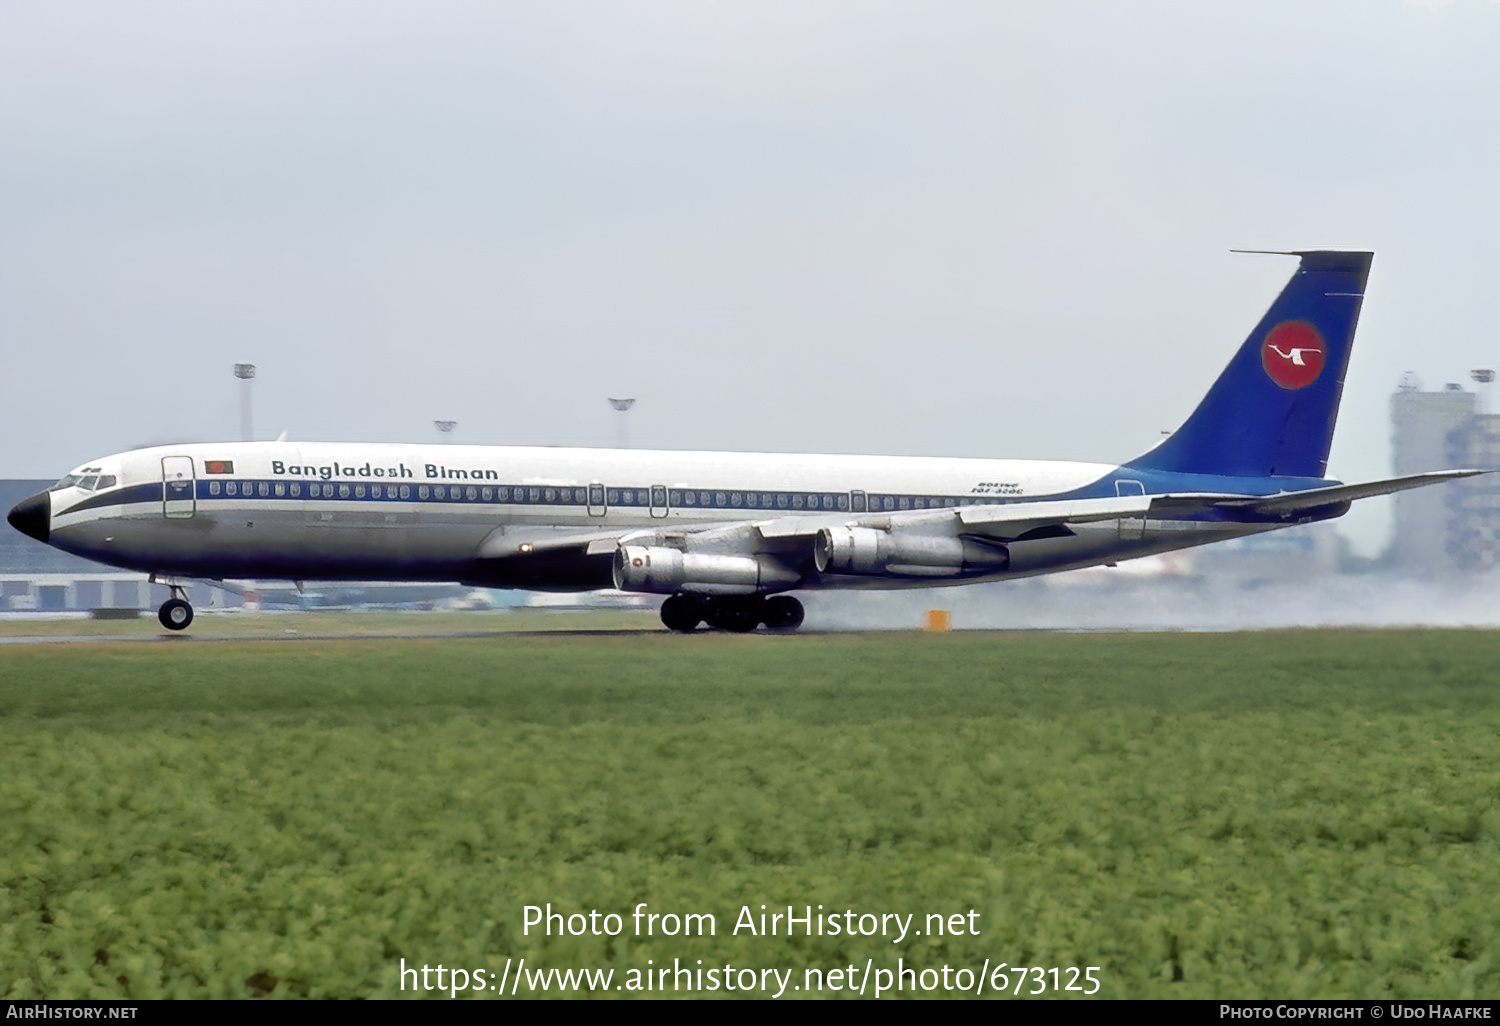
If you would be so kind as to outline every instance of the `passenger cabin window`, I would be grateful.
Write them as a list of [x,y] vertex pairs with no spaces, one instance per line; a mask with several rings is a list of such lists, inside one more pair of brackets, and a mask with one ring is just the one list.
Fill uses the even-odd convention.
[[208,490],[210,495],[219,495],[221,491],[221,483],[218,481],[210,481]]

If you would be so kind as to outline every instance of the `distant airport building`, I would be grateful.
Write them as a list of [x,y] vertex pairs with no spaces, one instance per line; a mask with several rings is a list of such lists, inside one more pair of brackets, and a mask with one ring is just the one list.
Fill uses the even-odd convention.
[[[1401,492],[1395,498],[1395,531],[1391,552],[1392,566],[1406,573],[1426,575],[1487,569],[1494,564],[1500,531],[1500,473],[1468,479],[1433,488]],[[1392,397],[1392,468],[1397,475],[1460,467],[1500,470],[1500,415],[1488,413],[1480,403],[1480,395],[1458,383],[1448,383],[1439,391],[1424,391],[1414,376],[1407,374]],[[1474,371],[1472,377],[1483,388],[1494,378],[1491,371]]]

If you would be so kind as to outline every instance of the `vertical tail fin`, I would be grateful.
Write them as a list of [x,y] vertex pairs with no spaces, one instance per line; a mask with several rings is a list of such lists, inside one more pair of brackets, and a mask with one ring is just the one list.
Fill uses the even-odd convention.
[[1244,477],[1324,477],[1349,356],[1373,254],[1366,252],[1307,251],[1284,254],[1299,256],[1301,265],[1187,421],[1154,449],[1125,465],[1142,469]]

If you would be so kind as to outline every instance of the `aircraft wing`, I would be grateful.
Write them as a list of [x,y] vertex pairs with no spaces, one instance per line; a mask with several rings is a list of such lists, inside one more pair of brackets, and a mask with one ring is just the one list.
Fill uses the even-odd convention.
[[1283,518],[1353,500],[1387,494],[1485,473],[1476,469],[1454,469],[1363,483],[1259,496],[1236,493],[1183,493],[985,504],[924,510],[857,513],[846,511],[778,517],[764,520],[714,522],[685,525],[678,523],[585,531],[565,527],[521,526],[498,529],[485,540],[477,555],[481,560],[572,549],[591,556],[611,555],[619,545],[635,541],[649,544],[670,536],[743,542],[750,533],[771,545],[815,537],[823,528],[853,526],[881,529],[953,526],[957,531],[1011,542],[1041,530],[1075,524],[1153,516],[1183,517],[1218,510]]
[[624,545],[657,546],[712,553],[771,556],[790,569],[809,559],[820,531],[854,527],[965,538],[1004,544],[1072,535],[1071,525],[1131,518],[1185,518],[1220,513],[1233,520],[1290,520],[1362,498],[1384,495],[1486,472],[1462,468],[1370,482],[1259,496],[1236,493],[1179,493],[985,504],[924,510],[857,513],[846,511],[787,516],[760,520],[684,524],[680,522],[597,530],[531,525],[499,527],[482,543],[475,557],[475,579],[519,587],[545,580],[548,587],[557,587],[560,574],[566,587],[604,587],[604,572],[616,552]]

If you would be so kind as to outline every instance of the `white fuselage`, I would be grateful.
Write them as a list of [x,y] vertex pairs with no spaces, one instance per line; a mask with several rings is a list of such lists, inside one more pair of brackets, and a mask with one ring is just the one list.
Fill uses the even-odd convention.
[[[212,443],[143,449],[98,459],[75,472],[82,484],[115,478],[110,488],[66,487],[52,491],[52,543],[92,559],[163,575],[303,579],[455,580],[546,589],[608,586],[607,561],[596,558],[556,567],[537,561],[522,573],[500,558],[547,548],[552,539],[616,538],[636,532],[659,539],[680,530],[712,547],[715,524],[734,534],[734,525],[797,517],[867,518],[876,514],[1046,500],[1096,487],[1119,468],[1101,464],[978,459],[475,446],[320,443]],[[1024,576],[1170,550],[1266,529],[1258,525],[1121,519],[1061,537],[1015,545],[1010,569],[983,577]],[[809,572],[794,587],[909,587],[953,582],[884,578],[834,580]],[[488,558],[495,571],[476,571],[476,561]]]

